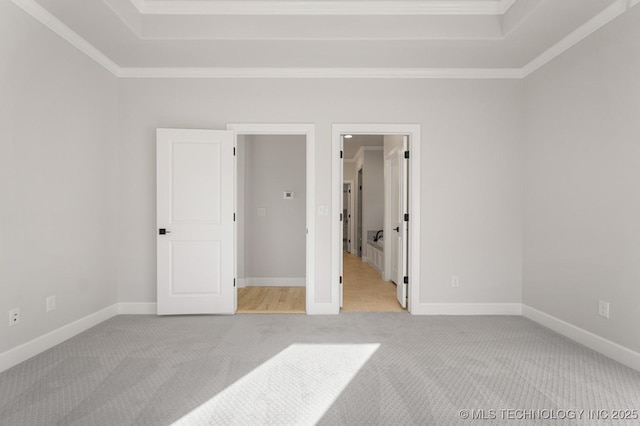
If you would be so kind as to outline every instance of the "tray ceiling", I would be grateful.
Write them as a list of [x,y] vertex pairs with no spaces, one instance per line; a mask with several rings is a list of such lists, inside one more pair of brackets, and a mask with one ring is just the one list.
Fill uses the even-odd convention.
[[296,69],[302,75],[315,76],[321,69],[348,77],[349,70],[366,70],[371,76],[393,74],[392,70],[403,70],[407,77],[430,76],[471,76],[518,77],[549,51],[558,51],[578,36],[585,36],[637,4],[640,0],[368,0],[231,0],[12,0],[19,5],[84,50],[79,44],[88,43],[93,57],[124,76],[142,76],[141,70],[178,74],[182,70],[196,76],[214,76],[221,70],[240,70],[242,75],[250,76],[258,70],[288,70],[281,77]]

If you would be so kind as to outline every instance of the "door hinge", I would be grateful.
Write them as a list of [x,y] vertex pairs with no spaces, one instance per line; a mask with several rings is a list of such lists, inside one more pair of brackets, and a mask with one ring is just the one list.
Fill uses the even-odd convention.
[[233,150],[233,155],[236,156],[236,147],[234,147]]
[[409,280],[408,276],[404,276],[403,282],[405,283],[403,284],[408,284]]
[[234,289],[236,286],[236,280],[234,277],[233,283]]
[[406,213],[404,215],[404,221],[407,222],[409,221],[409,215],[410,214]]
[[342,284],[343,282],[343,278],[341,275],[339,278],[339,283]]
[[236,219],[236,213],[234,213],[233,216],[233,220],[235,223]]
[[410,157],[410,152],[407,150],[408,151],[404,151],[404,157],[405,159],[409,159]]
[[340,213],[340,220],[342,223],[343,219],[343,215],[344,214]]
[[341,149],[340,153],[340,157],[342,160],[343,156],[343,152]]

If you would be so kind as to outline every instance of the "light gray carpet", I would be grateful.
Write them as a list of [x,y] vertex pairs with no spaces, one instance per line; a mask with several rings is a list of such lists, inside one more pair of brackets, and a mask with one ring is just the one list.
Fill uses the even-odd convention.
[[[345,313],[338,316],[255,315],[178,317],[118,316],[0,375],[0,425],[80,425],[257,424],[386,425],[545,424],[640,424],[640,420],[593,419],[596,409],[601,416],[619,409],[640,410],[640,374],[521,317],[416,317],[403,313]],[[490,420],[462,419],[460,410],[471,410],[470,415]],[[536,415],[562,418],[533,421],[527,417]]]

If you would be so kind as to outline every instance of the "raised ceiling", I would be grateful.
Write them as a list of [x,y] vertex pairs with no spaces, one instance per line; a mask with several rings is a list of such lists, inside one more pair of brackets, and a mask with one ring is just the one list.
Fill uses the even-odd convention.
[[639,0],[288,0],[12,0],[120,76],[263,76],[279,76],[394,77],[492,77],[517,78],[523,76],[601,26],[638,4]]

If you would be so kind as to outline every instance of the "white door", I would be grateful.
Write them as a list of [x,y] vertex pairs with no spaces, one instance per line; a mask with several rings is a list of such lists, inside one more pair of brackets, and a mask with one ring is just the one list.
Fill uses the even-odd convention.
[[408,211],[408,190],[407,186],[408,174],[407,160],[404,155],[407,150],[407,139],[405,136],[401,147],[393,155],[389,162],[391,181],[391,223],[393,228],[390,242],[391,248],[390,252],[391,258],[391,279],[397,284],[397,298],[402,307],[406,309],[407,293],[408,283],[404,282],[407,275],[408,244],[407,246],[408,223],[405,219],[405,215]]
[[[344,255],[341,251],[339,258],[339,269],[340,273],[339,282],[339,307],[342,308],[343,306],[343,293],[344,295],[343,286],[344,277],[343,264],[343,257]],[[342,135],[340,145],[340,156],[341,160],[340,173],[340,182],[344,182],[344,138]],[[341,204],[340,209],[341,220],[343,221],[347,218],[341,217],[344,213],[344,196],[340,199],[342,200]],[[340,241],[343,241],[344,235],[344,226],[340,226]]]
[[236,307],[236,292],[234,280],[235,242],[234,197],[235,180],[234,133],[230,131],[178,129],[157,129],[157,315],[180,314],[234,314]]

